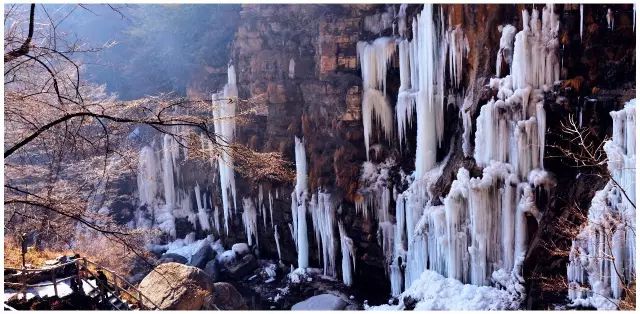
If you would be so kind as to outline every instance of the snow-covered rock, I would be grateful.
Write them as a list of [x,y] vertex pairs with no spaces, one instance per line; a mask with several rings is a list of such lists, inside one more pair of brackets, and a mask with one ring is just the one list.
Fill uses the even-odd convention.
[[247,243],[236,243],[232,246],[232,250],[238,255],[241,256],[249,253],[250,251],[250,249]]
[[325,310],[343,310],[347,304],[347,303],[339,297],[332,294],[320,294],[322,295],[317,295],[295,304],[290,310],[308,310],[312,311]]
[[520,303],[520,300],[514,300],[514,295],[508,291],[486,286],[477,286],[468,284],[464,284],[454,279],[444,277],[433,271],[427,270],[422,273],[421,277],[412,284],[411,287],[404,292],[399,297],[400,303],[397,305],[385,305],[369,307],[366,310],[403,310],[407,308],[404,302],[405,298],[416,300],[415,310],[510,310],[517,309]]

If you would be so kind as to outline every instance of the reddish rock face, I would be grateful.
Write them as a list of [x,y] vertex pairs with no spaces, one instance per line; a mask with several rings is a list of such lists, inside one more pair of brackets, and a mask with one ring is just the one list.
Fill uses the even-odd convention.
[[[325,189],[339,198],[343,207],[339,214],[357,245],[359,262],[377,266],[381,274],[384,261],[376,237],[377,227],[374,222],[356,215],[353,204],[358,198],[358,180],[362,164],[366,159],[361,113],[362,85],[356,49],[357,41],[392,35],[394,30],[388,28],[374,34],[364,29],[364,17],[387,10],[385,5],[243,5],[240,24],[232,48],[232,62],[236,66],[240,98],[253,100],[266,106],[266,110],[238,128],[238,140],[258,150],[282,152],[289,160],[294,160],[293,136],[304,137],[309,167],[309,190]],[[562,69],[563,89],[572,89],[582,96],[603,89],[614,89],[616,84],[636,81],[629,64],[635,64],[635,44],[629,12],[632,8],[626,5],[615,6],[620,14],[615,31],[607,30],[605,21],[606,6],[599,5],[585,5],[583,39],[579,35],[579,5],[555,5],[555,11],[561,17]],[[460,25],[468,41],[469,49],[464,62],[461,88],[471,95],[469,112],[474,120],[481,106],[494,95],[485,85],[494,73],[500,34],[497,27],[509,23],[522,30],[522,10],[532,5],[497,5],[493,4],[461,5],[442,5],[444,16],[451,16],[451,25]],[[446,111],[445,138],[437,159],[441,161],[452,144],[454,152],[435,190],[436,198],[445,196],[457,170],[462,164],[474,170],[474,161],[462,155],[461,144],[462,123],[458,117],[460,103]],[[285,263],[295,263],[295,251],[290,233],[283,231],[291,220],[289,193],[294,183],[278,185],[265,182],[265,187],[280,188],[281,198],[275,202],[274,221],[280,227],[281,243]],[[415,143],[410,141],[406,147],[375,140],[381,148],[374,161],[382,161],[388,156],[394,156],[405,173],[413,170]],[[268,225],[266,230],[258,228],[263,256],[277,256],[272,228]],[[397,55],[390,66],[387,84],[387,95],[394,101],[399,85]],[[244,237],[241,223],[237,220],[232,223],[236,233],[227,237],[228,244]],[[238,181],[240,195],[257,195],[257,187]],[[422,9],[422,5],[410,5],[407,9],[408,30],[413,17]],[[540,226],[531,238],[549,238],[546,226]],[[544,254],[528,255],[527,266],[542,268],[535,260]],[[312,264],[317,264],[315,246],[310,244]],[[549,118],[550,130],[560,121]],[[548,211],[561,214],[560,204]],[[551,259],[547,264],[562,265],[561,261]],[[373,139],[384,138],[374,130]],[[415,137],[415,129],[410,129],[408,136]],[[193,95],[202,95],[194,85]],[[549,272],[562,273],[557,266]]]

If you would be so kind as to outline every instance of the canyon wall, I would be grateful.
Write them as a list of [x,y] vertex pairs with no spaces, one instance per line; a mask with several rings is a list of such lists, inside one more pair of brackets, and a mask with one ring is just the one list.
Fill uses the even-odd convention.
[[[238,32],[230,45],[238,98],[246,101],[237,109],[257,111],[235,124],[235,140],[256,150],[281,152],[290,161],[296,162],[295,137],[302,139],[307,166],[305,173],[309,202],[313,207],[326,194],[336,217],[327,218],[307,213],[309,261],[310,267],[327,268],[326,247],[332,247],[331,257],[342,256],[345,238],[353,241],[355,259],[352,289],[365,292],[371,299],[382,303],[392,293],[394,264],[399,256],[389,233],[402,240],[411,234],[395,231],[398,225],[397,199],[416,179],[407,179],[425,158],[414,104],[405,121],[399,118],[405,70],[414,67],[394,40],[415,42],[417,14],[426,14],[422,5],[242,5]],[[531,11],[531,5],[434,5],[435,29],[446,33],[449,52],[437,66],[443,66],[443,91],[439,145],[433,150],[426,170],[440,169],[423,193],[424,207],[447,208],[454,184],[463,185],[465,168],[466,176],[481,177],[500,148],[490,143],[500,138],[477,136],[493,125],[480,108],[489,108],[501,95],[507,73],[514,81],[513,91],[518,89],[513,37],[523,29],[524,9]],[[611,133],[612,122],[608,112],[619,108],[635,94],[635,34],[632,25],[632,5],[554,5],[558,23],[550,56],[555,57],[557,76],[540,85],[539,108],[547,119],[536,134],[537,145],[575,147],[562,136],[562,122],[573,114],[601,140]],[[291,197],[296,182],[254,182],[236,174],[236,204],[230,211],[228,232],[215,226],[223,225],[219,169],[214,164],[198,165],[169,158],[170,141],[156,138],[153,146],[157,151],[152,163],[169,162],[161,167],[175,173],[174,188],[165,186],[147,200],[173,193],[181,209],[149,211],[152,204],[142,204],[143,196],[129,216],[147,216],[148,225],[162,225],[169,235],[166,241],[184,238],[192,231],[199,240],[210,233],[222,237],[225,247],[237,242],[246,242],[248,229],[255,233],[261,257],[278,259],[278,244],[284,264],[298,265],[299,225]],[[586,214],[594,194],[607,181],[567,165],[572,163],[552,147],[535,151],[541,168],[553,181],[550,185],[532,184],[535,210],[523,214],[523,252],[521,270],[528,297],[525,307],[540,309],[563,301],[566,290],[551,288],[547,279],[565,276],[573,229],[578,230],[581,222],[570,209]],[[208,99],[212,86],[203,86],[207,71],[193,76],[189,96]],[[387,59],[368,64],[367,42],[372,50],[386,43]],[[385,94],[389,107],[370,102],[367,87]],[[252,200],[255,228],[247,228],[244,198]],[[325,240],[316,228],[326,218],[334,236]],[[365,70],[375,68],[377,82],[369,85]],[[157,216],[171,214],[171,223],[158,223]],[[435,267],[432,254],[421,266]],[[607,17],[609,7],[615,14],[614,27]],[[507,23],[515,27],[509,43]],[[487,285],[483,276],[469,282]],[[447,260],[444,273],[455,273]],[[345,267],[333,275],[343,279]],[[383,172],[382,188],[375,183]],[[505,114],[503,109],[496,107],[497,116]],[[495,264],[514,264],[502,259]],[[211,70],[216,76],[224,69]],[[532,114],[540,121],[540,112]],[[535,9],[545,13],[541,5]],[[274,238],[277,229],[279,244]]]

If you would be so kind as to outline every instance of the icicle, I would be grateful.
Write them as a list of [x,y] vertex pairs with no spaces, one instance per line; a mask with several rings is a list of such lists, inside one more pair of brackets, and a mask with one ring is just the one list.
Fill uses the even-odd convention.
[[203,231],[207,231],[211,228],[209,220],[209,216],[205,205],[203,202],[201,192],[200,194],[200,189],[199,184],[196,184],[195,189],[194,187],[196,197],[196,201],[198,209],[198,220]]
[[[214,130],[226,143],[232,143],[235,135],[235,123],[236,105],[238,96],[238,92],[236,84],[236,74],[233,65],[230,65],[228,69],[228,81],[222,93],[212,95],[213,103]],[[233,166],[233,157],[224,149],[218,158],[218,166],[220,173],[220,179],[223,207],[223,213],[226,233],[228,234],[229,230],[229,218],[231,210],[231,203],[233,200],[233,207],[237,212],[235,176]]]
[[613,30],[614,28],[614,17],[613,12],[610,7],[609,9],[608,7],[606,16],[608,29]]
[[293,58],[291,58],[289,64],[288,74],[290,79],[294,79],[295,77],[295,62]]
[[496,64],[496,76],[501,77],[502,65],[503,59],[509,67],[511,66],[513,57],[513,49],[514,37],[517,31],[515,27],[509,24],[508,24],[500,28],[502,35],[500,39],[500,45],[497,57]]
[[541,102],[536,105],[536,116],[537,126],[536,126],[538,133],[539,157],[539,167],[544,169],[544,163],[545,144],[546,122],[546,114],[544,108],[544,104],[545,103]]
[[353,271],[355,268],[355,249],[354,244],[352,239],[347,236],[343,225],[341,221],[339,223],[339,232],[341,241],[342,265],[342,271],[343,283],[348,286],[351,286],[353,282]]
[[281,250],[280,243],[280,236],[278,231],[278,227],[277,224],[274,228],[274,236],[276,244],[277,251],[279,260],[282,260]]
[[386,76],[388,66],[395,52],[396,48],[395,40],[390,37],[380,37],[371,43],[363,42],[358,42],[357,47],[358,58],[359,58],[361,65],[361,71],[363,82],[363,89],[376,89],[385,92],[386,88]]
[[443,40],[442,34],[437,34],[436,27],[433,17],[433,5],[428,3],[418,17],[412,43],[416,46],[415,55],[416,59],[415,66],[417,74],[417,79],[412,81],[413,86],[419,89],[416,99],[417,129],[416,150],[416,178],[420,179],[424,174],[435,165],[437,149],[442,137],[443,129],[443,109],[444,62],[438,63],[439,56],[446,57],[446,53],[442,52],[440,48]]
[[390,139],[392,135],[393,125],[393,112],[391,107],[388,102],[387,98],[383,93],[378,90],[369,88],[364,91],[363,95],[362,110],[366,152],[367,156],[367,160],[369,160],[369,153],[370,141],[373,134],[373,118],[375,117],[379,124],[382,128],[384,135],[387,139]]
[[463,60],[466,55],[468,48],[468,44],[467,39],[465,35],[461,26],[457,25],[454,29],[450,31],[449,36],[449,48],[448,46],[449,58],[450,69],[449,71],[452,82],[451,85],[457,88],[460,86],[460,82],[462,78]]
[[372,43],[362,42],[358,42],[357,46],[358,58],[360,60],[363,85],[363,96],[362,105],[363,123],[365,135],[365,143],[367,158],[369,160],[369,147],[373,129],[374,117],[380,126],[386,138],[390,140],[393,129],[393,112],[388,102],[386,95],[386,80],[388,64],[390,63],[396,48],[395,39],[387,37],[382,37],[377,39]]
[[152,206],[156,202],[158,191],[157,180],[158,182],[158,176],[160,171],[156,156],[153,150],[149,146],[145,146],[140,150],[139,159],[137,181],[138,190],[140,205]]
[[214,225],[217,232],[219,235],[221,232],[221,228],[219,216],[219,210],[217,206],[215,206],[214,213]]
[[332,195],[318,191],[318,194],[313,194],[309,205],[316,237],[318,248],[319,260],[321,260],[323,264],[324,275],[329,276],[335,276],[335,256],[334,235],[335,208],[330,196]]
[[263,219],[263,226],[266,231],[267,226],[266,222],[267,220],[266,209],[264,203],[264,193],[262,184],[259,185],[258,198],[258,205],[260,209],[260,213]]
[[[580,4],[580,37],[582,42],[583,36],[583,32],[584,24],[583,20],[584,16],[584,5],[582,4]],[[635,8],[635,5],[634,6]]]
[[163,179],[164,191],[165,203],[169,210],[173,210],[176,201],[174,181],[174,160],[171,147],[172,147],[172,142],[175,141],[171,135],[165,133],[163,144],[163,169],[162,167]]
[[399,11],[397,16],[398,24],[398,33],[401,37],[406,38],[407,27],[406,14],[407,4],[401,4],[399,8]]
[[247,235],[247,243],[251,246],[253,243],[253,238],[255,238],[257,245],[258,243],[257,218],[257,211],[254,203],[251,198],[243,198],[243,207],[244,213],[243,211],[242,217],[244,228]]
[[269,190],[268,198],[269,206],[269,212],[272,229],[274,227],[273,210],[273,198],[271,190]]
[[294,238],[298,249],[298,268],[308,268],[308,247],[307,224],[306,218],[307,204],[307,162],[304,144],[304,139],[300,140],[297,136],[295,138],[296,179],[296,183],[294,191],[292,194],[292,210],[294,227],[293,230],[295,234]]

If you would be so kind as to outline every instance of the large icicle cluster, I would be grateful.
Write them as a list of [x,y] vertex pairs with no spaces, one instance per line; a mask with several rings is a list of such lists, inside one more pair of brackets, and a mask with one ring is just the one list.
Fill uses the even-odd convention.
[[336,254],[334,228],[336,217],[335,206],[331,197],[331,194],[318,191],[317,194],[313,194],[309,206],[312,218],[318,250],[318,259],[323,262],[323,267],[324,275],[331,276],[336,276],[335,260]]
[[[187,156],[186,148],[182,152],[179,144],[173,136],[166,134],[162,137],[159,150],[154,149],[154,143],[142,148],[139,155],[139,160],[137,181],[140,207],[135,214],[135,225],[141,227],[156,227],[168,234],[175,240],[176,232],[175,219],[180,218],[186,218],[196,229],[198,224],[203,231],[214,229],[220,232],[221,225],[219,215],[219,209],[213,205],[211,191],[202,191],[198,183],[192,187],[185,187],[181,186],[182,179],[179,162]],[[234,68],[230,66],[228,70],[228,82],[221,93],[213,94],[213,114],[215,131],[222,146],[233,142],[235,130],[235,117],[237,98],[236,76]],[[233,160],[227,150],[223,150],[217,159],[222,193],[224,222],[227,233],[232,201],[235,209],[236,198]],[[201,135],[201,142],[203,150],[212,150],[213,144]],[[196,208],[192,208],[191,193],[195,194]],[[256,229],[252,229],[246,231],[255,235]],[[211,162],[213,166],[214,159],[212,154]],[[176,128],[175,132],[179,132],[180,128]]]
[[210,229],[210,203],[206,193],[199,194],[199,187],[195,187],[198,203],[197,213],[192,210],[189,189],[183,189],[177,184],[180,180],[180,168],[178,164],[180,160],[180,150],[177,142],[170,134],[164,134],[159,152],[153,149],[154,144],[142,148],[139,154],[137,182],[140,208],[134,213],[136,226],[147,228],[156,227],[175,239],[176,233],[175,218],[187,218],[195,228],[198,222],[203,230]]
[[365,143],[367,158],[369,160],[369,148],[375,120],[380,125],[386,138],[390,140],[392,135],[393,127],[393,112],[386,96],[386,84],[387,68],[395,52],[396,48],[395,39],[388,37],[377,38],[373,43],[361,42],[357,44],[358,59],[360,60],[363,85],[362,111],[365,136]]
[[623,110],[611,112],[613,123],[613,138],[605,144],[604,148],[607,156],[608,166],[611,179],[604,188],[596,193],[588,212],[588,223],[573,242],[567,267],[567,275],[569,283],[569,297],[574,304],[591,305],[600,308],[615,308],[619,299],[623,296],[623,287],[635,278],[635,224],[636,218],[635,201],[635,142],[636,138],[635,121],[635,99],[626,104]]
[[[222,140],[224,145],[233,143],[235,135],[235,123],[236,107],[238,99],[238,92],[236,84],[236,73],[233,65],[228,66],[228,81],[222,92],[212,95],[213,103],[213,108],[214,128],[218,138]],[[229,229],[229,222],[231,211],[231,205],[233,202],[233,208],[237,211],[235,175],[233,164],[233,158],[225,148],[218,156],[218,166],[220,174],[220,181],[222,197],[225,231],[228,235]]]
[[[512,25],[502,27],[499,54],[496,58],[498,75],[505,76],[491,79],[490,87],[497,91],[497,97],[481,107],[475,135],[475,152],[471,150],[472,123],[469,111],[462,115],[465,126],[465,155],[474,157],[478,166],[483,168],[482,177],[472,178],[467,169],[461,167],[449,193],[442,202],[433,201],[432,186],[441,175],[448,158],[437,164],[436,154],[443,136],[445,107],[448,100],[463,101],[455,91],[460,89],[464,59],[468,46],[461,26],[445,25],[443,10],[435,14],[433,5],[426,5],[413,22],[413,40],[398,39],[400,82],[396,111],[396,123],[400,145],[406,140],[406,130],[415,111],[417,132],[415,172],[408,177],[409,189],[397,193],[379,167],[368,162],[363,165],[362,192],[373,191],[356,204],[357,209],[365,214],[373,207],[378,220],[381,242],[388,261],[392,293],[395,297],[417,281],[427,269],[459,281],[479,286],[509,282],[510,293],[517,299],[523,296],[521,266],[527,246],[527,216],[539,220],[541,215],[536,202],[542,192],[548,195],[555,183],[543,164],[546,123],[543,94],[559,79],[558,46],[558,18],[549,5],[541,13],[534,9],[529,17],[528,11],[523,11],[523,28],[520,32]],[[388,64],[384,61],[361,63],[365,86],[384,86],[383,77],[364,76]],[[395,222],[387,213],[393,199],[396,205]],[[468,96],[462,108],[470,108]]]
[[[440,10],[440,23],[435,23],[433,5],[426,5],[424,11],[413,20],[413,40],[398,38],[381,37],[370,43],[358,42],[358,51],[363,81],[363,122],[365,134],[365,145],[368,156],[374,121],[374,115],[387,139],[391,140],[393,129],[393,111],[389,105],[386,95],[386,81],[387,67],[397,49],[399,58],[400,84],[395,112],[398,137],[400,146],[405,141],[407,128],[413,121],[413,113],[417,113],[417,149],[416,164],[418,177],[435,165],[436,153],[442,139],[444,127],[444,116],[447,94],[445,90],[445,73],[448,72],[452,88],[458,88],[462,79],[463,61],[469,48],[467,40],[460,25],[444,28],[444,13]],[[398,17],[404,17],[405,6]],[[400,34],[405,37],[405,30]]]
[[[307,233],[308,230],[306,216],[308,210],[311,214],[312,224],[317,246],[318,260],[322,263],[323,275],[337,277],[336,267],[337,263],[337,253],[335,228],[336,224],[336,203],[331,194],[321,189],[309,196],[307,177],[307,163],[304,140],[295,137],[296,178],[296,184],[291,196],[291,206],[293,222],[289,227],[298,252],[298,268],[295,272],[304,273],[309,266],[309,241]],[[339,226],[342,260],[342,276],[345,284],[352,285],[352,270],[355,265],[355,249],[352,241],[346,233],[340,221]],[[276,227],[274,235],[280,256],[279,232]]]
[[548,90],[556,81],[560,79],[560,67],[558,54],[559,40],[558,36],[559,26],[559,20],[557,15],[553,11],[553,6],[545,6],[542,10],[542,17],[537,9],[533,9],[530,16],[527,10],[522,10],[523,30],[517,33],[515,37],[512,68],[511,73],[514,88],[521,89],[528,86],[532,88],[541,88]]

